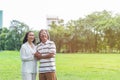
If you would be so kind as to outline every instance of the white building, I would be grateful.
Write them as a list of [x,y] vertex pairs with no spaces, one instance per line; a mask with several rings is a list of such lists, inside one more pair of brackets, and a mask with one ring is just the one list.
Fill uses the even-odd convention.
[[47,26],[49,30],[51,24],[53,23],[58,24],[59,18],[55,16],[47,16],[46,21],[47,19]]
[[0,10],[0,30],[2,28],[3,24],[3,12],[4,11]]

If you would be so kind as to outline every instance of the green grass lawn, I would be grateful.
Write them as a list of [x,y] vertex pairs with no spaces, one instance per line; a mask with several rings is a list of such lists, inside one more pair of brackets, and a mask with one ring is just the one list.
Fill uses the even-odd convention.
[[[57,76],[58,80],[120,80],[120,54],[58,54],[57,53],[56,58]],[[0,52],[0,80],[21,80],[21,62],[19,52],[15,51],[2,51],[4,52]]]

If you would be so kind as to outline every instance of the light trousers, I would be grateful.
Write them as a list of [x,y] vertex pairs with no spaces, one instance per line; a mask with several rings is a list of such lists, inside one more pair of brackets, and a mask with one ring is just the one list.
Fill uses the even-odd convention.
[[22,80],[36,80],[36,73],[22,73]]

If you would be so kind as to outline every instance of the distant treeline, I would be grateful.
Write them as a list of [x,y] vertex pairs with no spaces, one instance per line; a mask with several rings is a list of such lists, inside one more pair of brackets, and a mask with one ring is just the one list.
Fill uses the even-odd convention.
[[[113,16],[112,12],[106,11],[105,10],[101,12],[93,12],[93,13],[88,15],[83,18],[79,18],[78,20],[71,20],[66,23],[64,23],[64,20],[60,19],[57,24],[54,21],[50,26],[49,30],[51,41],[52,39],[55,43],[57,48],[57,52],[69,53],[82,52],[120,52],[120,14],[114,14]],[[30,30],[29,27],[29,26],[22,22],[16,20],[12,20],[14,21],[11,21],[11,25],[9,29],[5,28],[1,29],[0,32],[0,50],[19,50],[22,43],[23,38],[26,32]],[[35,30],[34,31],[36,38],[36,43],[40,42],[39,41],[38,35],[39,31]]]

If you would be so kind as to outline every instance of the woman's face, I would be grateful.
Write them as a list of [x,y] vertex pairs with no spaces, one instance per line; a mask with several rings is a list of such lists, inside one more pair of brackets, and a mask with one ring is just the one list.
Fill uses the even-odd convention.
[[28,35],[27,39],[29,42],[33,42],[35,38],[34,35],[34,33],[33,32],[29,32]]
[[41,40],[43,43],[47,41],[48,40],[48,36],[46,32],[46,30],[45,32],[44,30],[40,32],[40,36],[39,36]]

